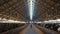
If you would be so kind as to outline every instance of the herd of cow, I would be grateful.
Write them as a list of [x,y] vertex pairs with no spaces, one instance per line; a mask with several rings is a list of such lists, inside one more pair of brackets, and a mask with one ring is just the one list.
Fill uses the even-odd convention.
[[15,23],[0,23],[0,33],[2,33],[12,29],[16,29],[15,28],[23,26],[25,24]]
[[60,32],[60,23],[45,23],[41,24],[37,24],[48,29],[50,29],[55,31]]

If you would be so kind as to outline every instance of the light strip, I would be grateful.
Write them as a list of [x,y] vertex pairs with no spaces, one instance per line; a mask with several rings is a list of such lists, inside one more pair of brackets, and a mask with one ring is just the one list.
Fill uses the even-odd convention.
[[30,20],[32,20],[33,12],[33,5],[31,4],[33,4],[32,0],[30,0]]
[[28,0],[28,6],[29,10],[30,20],[34,19],[33,18],[34,6],[34,4],[35,0]]

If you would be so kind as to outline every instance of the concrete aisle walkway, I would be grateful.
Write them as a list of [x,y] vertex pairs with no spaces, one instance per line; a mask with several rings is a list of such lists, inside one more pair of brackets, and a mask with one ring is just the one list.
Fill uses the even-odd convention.
[[38,34],[32,26],[30,24],[29,28],[25,34]]
[[45,34],[37,28],[36,29],[35,25],[31,24],[33,25],[29,24],[27,28],[26,28],[21,32],[18,34]]
[[26,33],[24,34],[38,34],[37,31],[36,33],[34,29],[30,27]]

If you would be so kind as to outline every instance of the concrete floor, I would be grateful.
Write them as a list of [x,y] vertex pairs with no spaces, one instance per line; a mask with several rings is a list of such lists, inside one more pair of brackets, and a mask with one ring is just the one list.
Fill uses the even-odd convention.
[[36,28],[34,25],[30,24],[31,25],[27,25],[29,26],[20,33],[18,34],[43,34],[43,32]]
[[39,34],[33,29],[35,28],[30,27],[25,34]]

